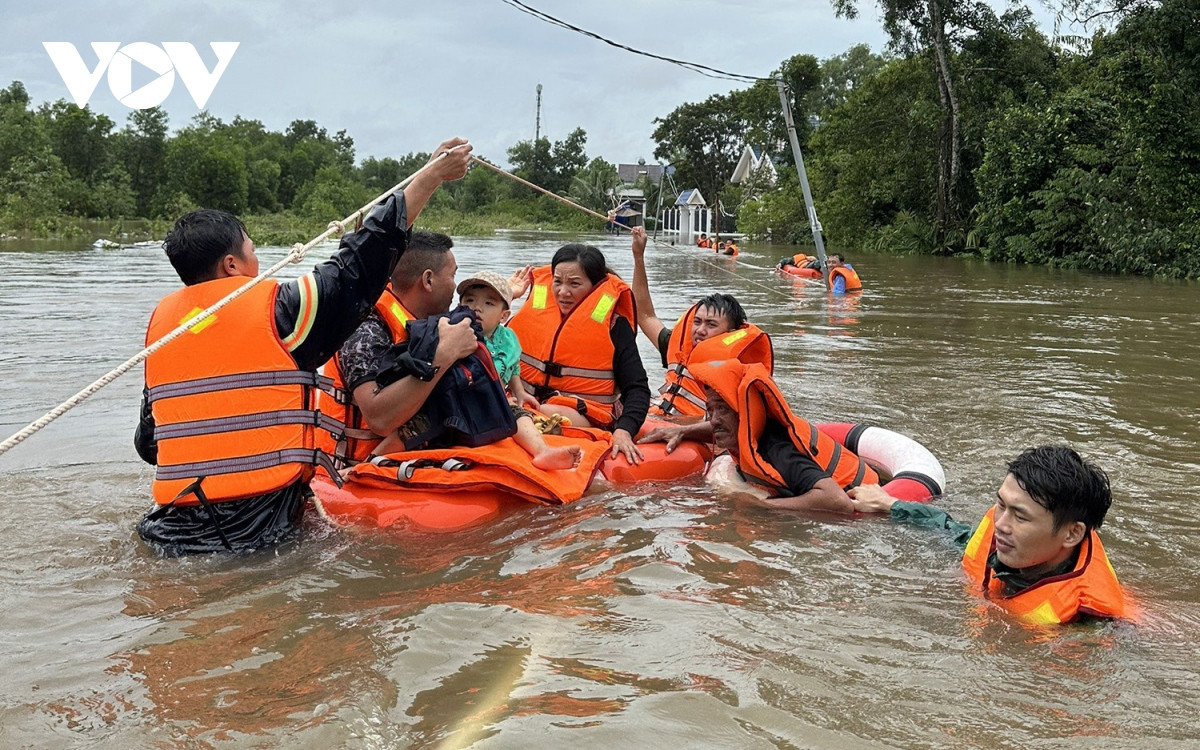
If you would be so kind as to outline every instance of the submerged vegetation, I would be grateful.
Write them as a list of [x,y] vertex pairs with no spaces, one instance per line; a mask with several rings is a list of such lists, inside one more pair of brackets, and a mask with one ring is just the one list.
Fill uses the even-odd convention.
[[[1048,40],[1037,28],[1028,9],[1014,4],[1003,14],[976,0],[878,0],[892,44],[884,55],[860,45],[824,61],[798,53],[774,71],[788,86],[819,214],[829,241],[841,247],[896,253],[970,254],[993,260],[1061,265],[1104,271],[1193,278],[1200,276],[1200,0],[1068,0],[1064,11],[1089,14],[1111,24],[1088,39]],[[419,168],[429,154],[356,161],[353,140],[344,130],[331,135],[312,120],[295,120],[280,134],[239,116],[227,124],[203,111],[172,134],[162,109],[134,110],[125,125],[62,100],[34,107],[19,80],[0,92],[0,233],[29,236],[79,236],[100,226],[126,227],[158,237],[177,215],[203,204],[241,215],[260,243],[287,244],[309,238]],[[760,81],[753,86],[682,105],[654,121],[655,156],[675,167],[674,188],[696,187],[735,218],[729,228],[775,242],[806,243],[811,238],[773,81]],[[595,229],[596,220],[484,168],[434,194],[421,223],[455,234],[476,234],[504,228]],[[561,140],[519,141],[506,151],[516,175],[600,212],[612,207],[611,192],[619,183],[613,163],[586,156],[586,132],[580,127]],[[757,174],[735,186],[728,182],[746,145],[764,149],[774,158],[775,179]],[[851,17],[858,11],[854,0],[833,0],[838,12]],[[660,186],[645,184],[648,205],[657,205]]]

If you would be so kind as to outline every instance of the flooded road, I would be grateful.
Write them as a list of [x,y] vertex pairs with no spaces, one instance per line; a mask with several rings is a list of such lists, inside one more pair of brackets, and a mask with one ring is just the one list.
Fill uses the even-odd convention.
[[[736,262],[697,249],[651,246],[646,258],[658,313],[668,322],[708,291],[731,291],[775,342],[777,379],[796,412],[814,421],[870,422],[912,436],[942,459],[949,490],[937,503],[962,520],[975,521],[989,506],[1008,460],[1029,444],[1068,442],[1110,471],[1115,501],[1101,532],[1117,573],[1143,609],[1143,623],[1032,631],[965,592],[955,549],[935,533],[874,518],[837,520],[723,504],[699,481],[604,493],[563,508],[523,507],[483,527],[448,535],[334,529],[310,513],[300,542],[247,558],[158,559],[135,537],[134,524],[149,506],[150,471],[131,447],[141,387],[139,367],[0,459],[0,663],[0,747],[173,747],[629,747],[651,741],[669,746],[763,748],[1125,748],[1151,739],[1157,749],[1198,747],[1200,595],[1193,566],[1200,557],[1200,531],[1194,485],[1200,477],[1200,387],[1195,376],[1200,325],[1200,288],[1194,285],[938,258],[850,257],[866,284],[863,295],[839,298],[767,271],[785,249],[748,246]],[[157,300],[179,284],[159,248],[51,249],[8,241],[0,246],[0,439],[9,436],[141,349],[145,323]],[[459,274],[545,262],[572,235],[507,234],[458,240]],[[595,235],[615,271],[631,278],[628,239]],[[655,350],[639,337],[653,388],[663,376]],[[263,248],[264,263],[284,251]]]

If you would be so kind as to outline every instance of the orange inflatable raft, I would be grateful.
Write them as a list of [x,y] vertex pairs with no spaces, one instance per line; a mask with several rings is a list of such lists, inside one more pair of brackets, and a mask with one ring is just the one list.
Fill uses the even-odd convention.
[[527,502],[549,505],[564,505],[582,498],[599,476],[613,484],[676,480],[703,473],[711,454],[706,445],[686,440],[668,455],[664,443],[639,445],[646,459],[634,467],[621,455],[611,459],[611,437],[602,430],[567,428],[562,436],[548,435],[544,439],[553,446],[572,444],[581,447],[581,462],[574,470],[544,471],[531,466],[528,455],[510,438],[482,447],[415,451],[383,456],[351,468],[341,487],[322,474],[311,482],[319,512],[337,525],[398,526],[424,532],[450,532],[483,523]]
[[782,274],[805,279],[823,279],[820,269],[791,265],[787,265],[778,269]]

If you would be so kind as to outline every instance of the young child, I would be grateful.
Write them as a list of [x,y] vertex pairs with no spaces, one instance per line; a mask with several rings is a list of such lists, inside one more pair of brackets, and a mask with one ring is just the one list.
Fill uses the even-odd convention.
[[482,271],[460,283],[457,288],[460,298],[459,303],[475,311],[483,329],[485,342],[501,380],[507,387],[517,424],[516,442],[531,455],[533,466],[545,470],[568,469],[578,464],[581,454],[580,446],[549,447],[536,427],[526,407],[538,408],[536,400],[524,390],[519,374],[521,351],[518,336],[503,324],[510,317],[511,293],[508,279],[495,272]]

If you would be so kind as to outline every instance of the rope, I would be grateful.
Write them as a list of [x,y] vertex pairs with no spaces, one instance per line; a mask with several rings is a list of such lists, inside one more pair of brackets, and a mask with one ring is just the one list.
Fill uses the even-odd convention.
[[[473,155],[470,160],[560,202],[603,220],[627,231],[632,231],[631,228],[614,221],[610,217],[578,204],[502,169]],[[790,298],[790,294],[776,287],[770,286],[739,276],[732,270],[714,261],[703,257],[697,258],[712,267],[736,277],[741,281],[751,284],[769,292],[786,296]],[[666,247],[675,247],[667,243],[660,242],[647,234],[647,240],[657,246]],[[744,262],[738,261],[744,266],[761,270],[774,270]],[[818,280],[806,279],[801,280],[816,284]]]
[[285,257],[274,265],[188,321],[182,324],[73,396],[1,443],[0,456],[45,427],[116,379],[183,334],[197,321],[206,318],[244,294],[253,287],[276,273],[288,264],[300,262],[308,251],[318,244],[337,234],[344,233],[346,225],[360,220],[373,208],[392,194],[404,188],[439,160],[448,154],[449,150],[441,153],[412,175],[383,193],[341,221],[331,221],[327,230],[305,244],[297,243]]

